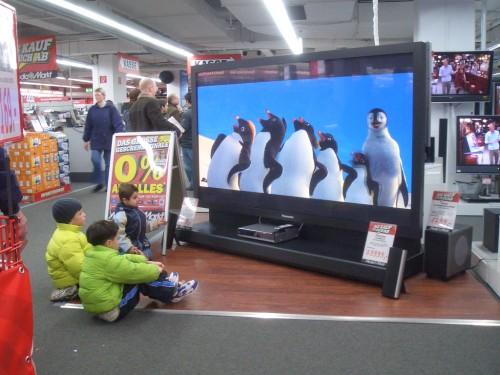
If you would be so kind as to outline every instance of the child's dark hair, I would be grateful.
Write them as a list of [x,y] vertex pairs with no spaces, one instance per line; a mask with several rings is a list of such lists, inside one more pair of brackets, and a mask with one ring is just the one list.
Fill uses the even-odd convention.
[[119,228],[115,222],[107,220],[99,220],[90,225],[86,233],[87,238],[88,242],[95,246],[100,245],[104,245],[107,240],[111,240],[117,235]]
[[126,183],[121,185],[120,184],[118,193],[120,201],[124,199],[130,199],[134,192],[138,192],[138,188],[135,185]]

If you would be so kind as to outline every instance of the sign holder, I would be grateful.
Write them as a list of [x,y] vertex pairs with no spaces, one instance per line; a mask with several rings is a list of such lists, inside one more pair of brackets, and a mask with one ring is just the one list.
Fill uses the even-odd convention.
[[[105,218],[112,218],[116,206],[119,202],[118,191],[120,183],[130,183],[136,185],[139,190],[139,207],[149,219],[163,219],[167,222],[169,210],[181,208],[183,199],[186,194],[186,177],[183,166],[179,144],[175,132],[134,132],[130,133],[117,133],[113,135],[112,148],[105,212]],[[163,233],[162,250],[162,255],[166,255],[166,243],[168,223],[166,223]]]

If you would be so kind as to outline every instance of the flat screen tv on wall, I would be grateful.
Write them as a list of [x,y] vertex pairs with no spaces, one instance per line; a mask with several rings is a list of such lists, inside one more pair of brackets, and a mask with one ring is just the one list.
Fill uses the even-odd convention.
[[365,230],[370,220],[399,224],[398,234],[420,239],[422,227],[422,204],[424,151],[428,128],[429,86],[429,67],[420,62],[430,60],[429,46],[424,43],[405,44],[266,58],[194,68],[192,76],[194,119],[194,187],[201,204],[216,210],[305,223]]

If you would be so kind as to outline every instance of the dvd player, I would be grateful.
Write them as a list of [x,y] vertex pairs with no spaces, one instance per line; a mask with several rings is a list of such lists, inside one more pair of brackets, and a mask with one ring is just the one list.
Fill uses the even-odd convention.
[[461,197],[462,200],[469,203],[483,203],[500,202],[500,197],[497,196],[499,195],[493,196],[482,196],[475,194],[462,194]]
[[238,227],[238,236],[244,237],[267,242],[276,243],[282,242],[296,238],[299,236],[300,226],[295,224],[283,224],[279,225],[265,224],[253,224],[248,226]]

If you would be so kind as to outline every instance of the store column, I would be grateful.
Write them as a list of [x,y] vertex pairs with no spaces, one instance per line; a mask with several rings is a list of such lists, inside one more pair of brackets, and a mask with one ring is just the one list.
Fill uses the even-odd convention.
[[99,87],[103,88],[106,92],[106,98],[112,101],[116,104],[126,102],[127,100],[126,77],[124,73],[118,72],[119,65],[118,56],[114,54],[110,55],[99,55],[98,57],[96,70],[93,75],[93,86],[94,90]]

